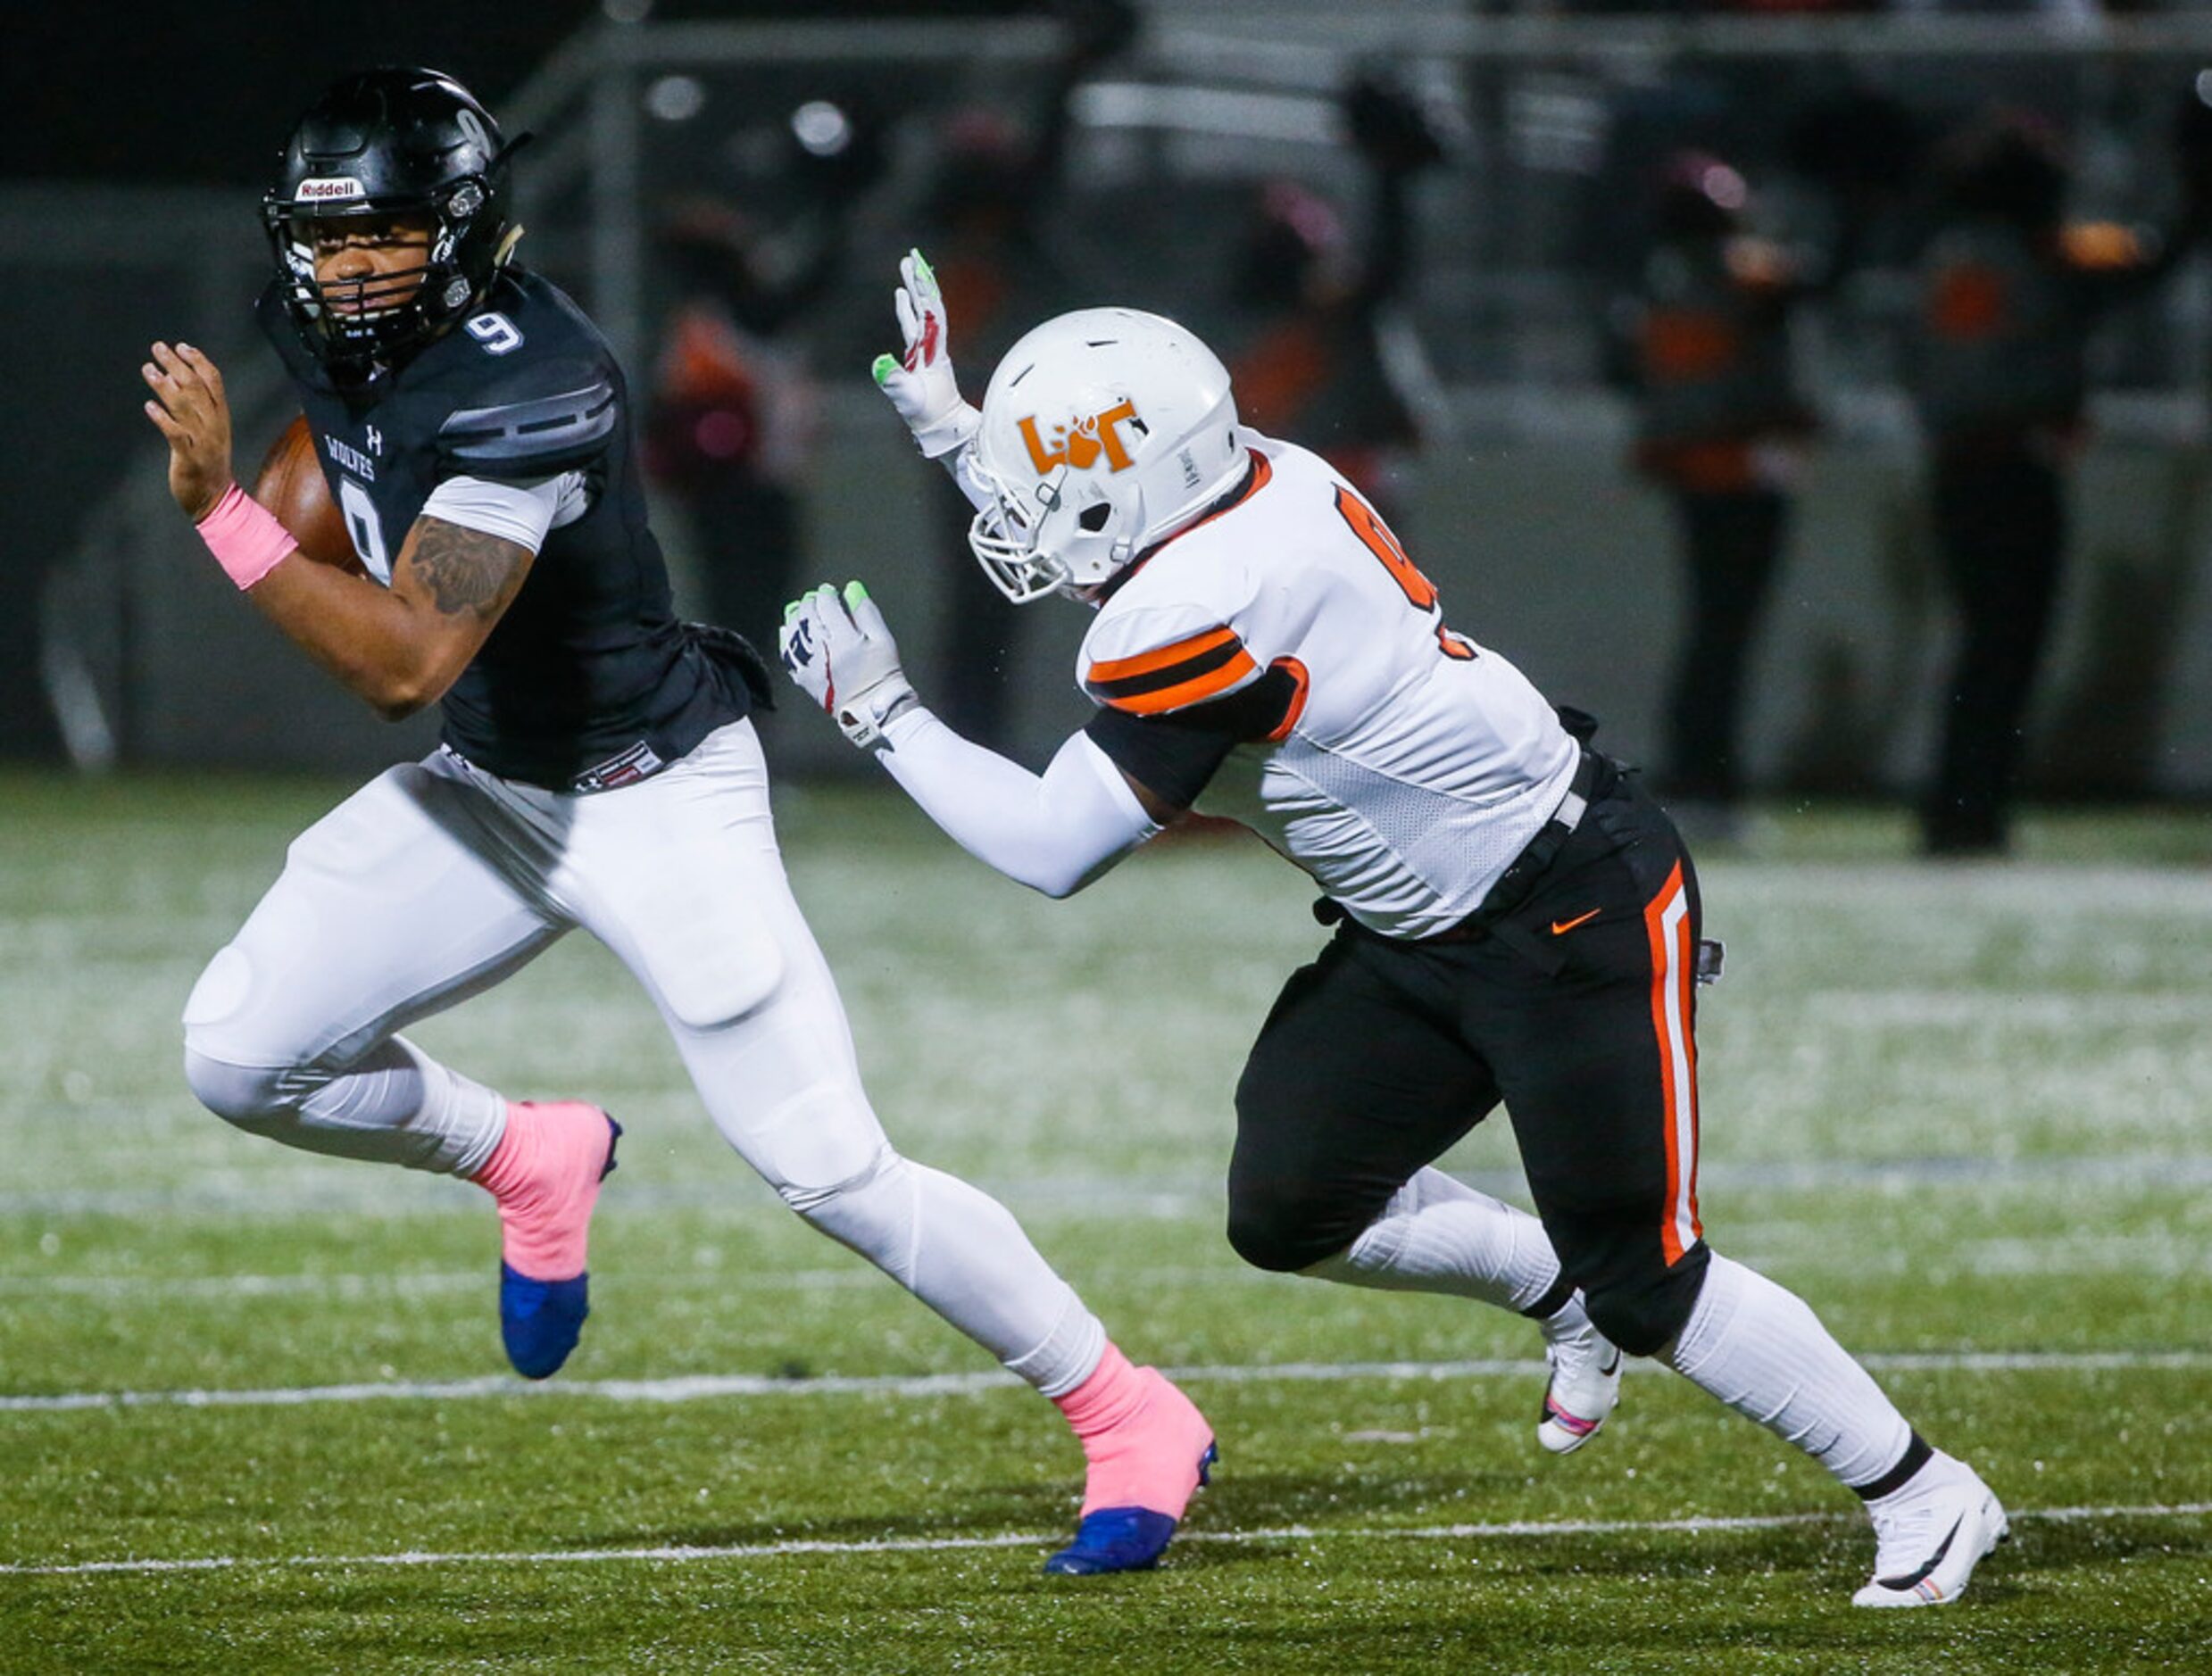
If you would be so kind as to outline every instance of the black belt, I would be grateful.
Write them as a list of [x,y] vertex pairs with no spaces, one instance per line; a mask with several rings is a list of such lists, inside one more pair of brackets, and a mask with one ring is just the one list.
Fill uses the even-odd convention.
[[[1551,816],[1488,890],[1481,904],[1463,919],[1442,931],[1418,939],[1384,938],[1387,941],[1427,945],[1477,941],[1489,934],[1493,926],[1526,900],[1579,826],[1590,805],[1617,770],[1609,759],[1584,746],[1568,792]],[[1333,899],[1324,898],[1313,904],[1314,917],[1325,925],[1343,922],[1353,931],[1367,931]]]

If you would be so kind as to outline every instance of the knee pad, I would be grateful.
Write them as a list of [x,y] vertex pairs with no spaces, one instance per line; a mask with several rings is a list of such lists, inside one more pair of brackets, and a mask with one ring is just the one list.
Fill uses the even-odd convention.
[[1629,1355],[1654,1356],[1685,1328],[1702,1286],[1709,1257],[1709,1249],[1700,1243],[1671,1269],[1655,1273],[1647,1279],[1584,1285],[1584,1305],[1591,1318],[1608,1339]]
[[887,1147],[859,1174],[827,1187],[814,1189],[788,1183],[777,1188],[780,1198],[811,1224],[869,1260],[904,1284],[911,1285],[915,1261],[916,1193],[908,1162]]
[[1305,1270],[1346,1249],[1373,1217],[1347,1213],[1343,1207],[1288,1183],[1260,1187],[1232,1182],[1227,1237],[1233,1249],[1249,1265],[1268,1272],[1291,1273]]
[[201,1103],[226,1122],[250,1131],[259,1130],[295,1108],[298,1101],[287,1087],[287,1073],[284,1067],[239,1066],[207,1054],[187,1042],[184,1056],[185,1080]]
[[211,1108],[228,1116],[231,1092],[245,1077],[278,1075],[277,1068],[312,1058],[315,1048],[300,1039],[299,1026],[288,1017],[295,1009],[270,1006],[271,994],[284,992],[283,978],[260,972],[245,937],[222,948],[204,969],[187,1000],[181,1020],[187,1044],[187,1077],[198,1093],[204,1061],[210,1087],[224,1098],[220,1101],[201,1095]]
[[251,958],[235,942],[218,951],[198,977],[187,1000],[182,1017],[188,1041],[235,1019],[245,1010],[253,987],[254,974]]

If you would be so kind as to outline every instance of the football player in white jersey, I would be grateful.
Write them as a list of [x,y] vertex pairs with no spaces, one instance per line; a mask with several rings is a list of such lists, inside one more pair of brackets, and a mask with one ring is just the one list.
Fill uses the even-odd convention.
[[[1700,912],[1695,871],[1676,832],[1630,774],[1586,745],[1589,718],[1551,707],[1514,666],[1448,624],[1438,593],[1380,519],[1322,458],[1240,427],[1227,370],[1201,341],[1171,320],[1127,309],[1089,309],[1044,322],[1008,352],[977,411],[959,395],[936,282],[917,253],[905,261],[895,301],[907,353],[877,361],[877,377],[926,455],[945,462],[977,508],[970,539],[982,565],[1017,603],[1059,593],[1095,609],[1077,674],[1097,711],[1039,776],[954,734],[919,701],[880,613],[860,585],[815,590],[787,610],[780,647],[786,669],[952,838],[1007,875],[1057,897],[1081,888],[1190,808],[1242,819],[1315,880],[1334,939],[1285,984],[1239,1080],[1228,1238],[1254,1265],[1368,1286],[1467,1296],[1537,1317],[1552,1366],[1539,1437],[1562,1453],[1588,1440],[1615,1404],[1620,1351],[1653,1357],[1812,1456],[1866,1502],[1879,1537],[1874,1576],[1853,1598],[1877,1607],[1949,1602],[2008,1530],[2003,1507],[1968,1465],[1930,1447],[1796,1296],[1708,1247],[1698,1216],[1694,1001]],[[1511,1122],[1540,1216],[1532,1218],[1439,1172],[1432,1162],[1501,1103]]]

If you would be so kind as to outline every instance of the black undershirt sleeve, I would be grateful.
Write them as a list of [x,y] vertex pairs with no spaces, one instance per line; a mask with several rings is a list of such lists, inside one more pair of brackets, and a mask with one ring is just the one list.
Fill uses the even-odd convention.
[[1267,739],[1282,725],[1298,697],[1299,685],[1288,670],[1276,667],[1233,693],[1203,703],[1155,716],[1140,716],[1106,706],[1096,711],[1085,728],[1094,743],[1130,778],[1163,801],[1179,809],[1190,808],[1227,757],[1240,743]]

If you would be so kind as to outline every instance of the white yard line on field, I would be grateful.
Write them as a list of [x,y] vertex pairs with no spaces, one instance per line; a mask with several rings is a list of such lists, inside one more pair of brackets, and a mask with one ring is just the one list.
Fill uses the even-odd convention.
[[[545,1551],[435,1552],[412,1551],[390,1554],[126,1559],[62,1564],[0,1563],[0,1575],[64,1576],[258,1570],[481,1564],[538,1564],[725,1561],[910,1552],[928,1553],[1058,1546],[1062,1536],[1011,1533],[994,1536],[836,1540],[800,1539],[771,1543],[713,1546],[650,1546]],[[1520,1521],[1394,1528],[1319,1528],[1299,1525],[1225,1531],[1185,1531],[1177,1539],[1179,1543],[1238,1546],[1280,1542],[1368,1540],[1458,1541],[1557,1536],[1730,1533],[1854,1522],[1861,1516],[1847,1510],[1755,1516],[1604,1521],[1595,1520]],[[2126,1519],[2192,1519],[2212,1514],[2212,1502],[2010,1509],[2009,1517],[2017,1522],[2084,1523]]]
[[[0,1414],[137,1407],[288,1406],[364,1401],[585,1398],[627,1403],[669,1403],[725,1398],[868,1395],[902,1398],[964,1396],[1019,1386],[1018,1378],[1001,1370],[924,1375],[786,1377],[737,1374],[528,1383],[501,1376],[445,1381],[389,1381],[314,1387],[103,1391],[0,1396]],[[2212,1351],[2119,1351],[2076,1352],[1946,1352],[1867,1354],[1858,1360],[1874,1370],[1991,1373],[2196,1371],[2212,1368]],[[1546,1366],[1536,1359],[1488,1358],[1437,1362],[1297,1363],[1183,1367],[1165,1370],[1178,1381],[1194,1383],[1325,1383],[1359,1380],[1420,1381],[1530,1376]],[[1648,1373],[1649,1365],[1631,1363],[1632,1372]]]

